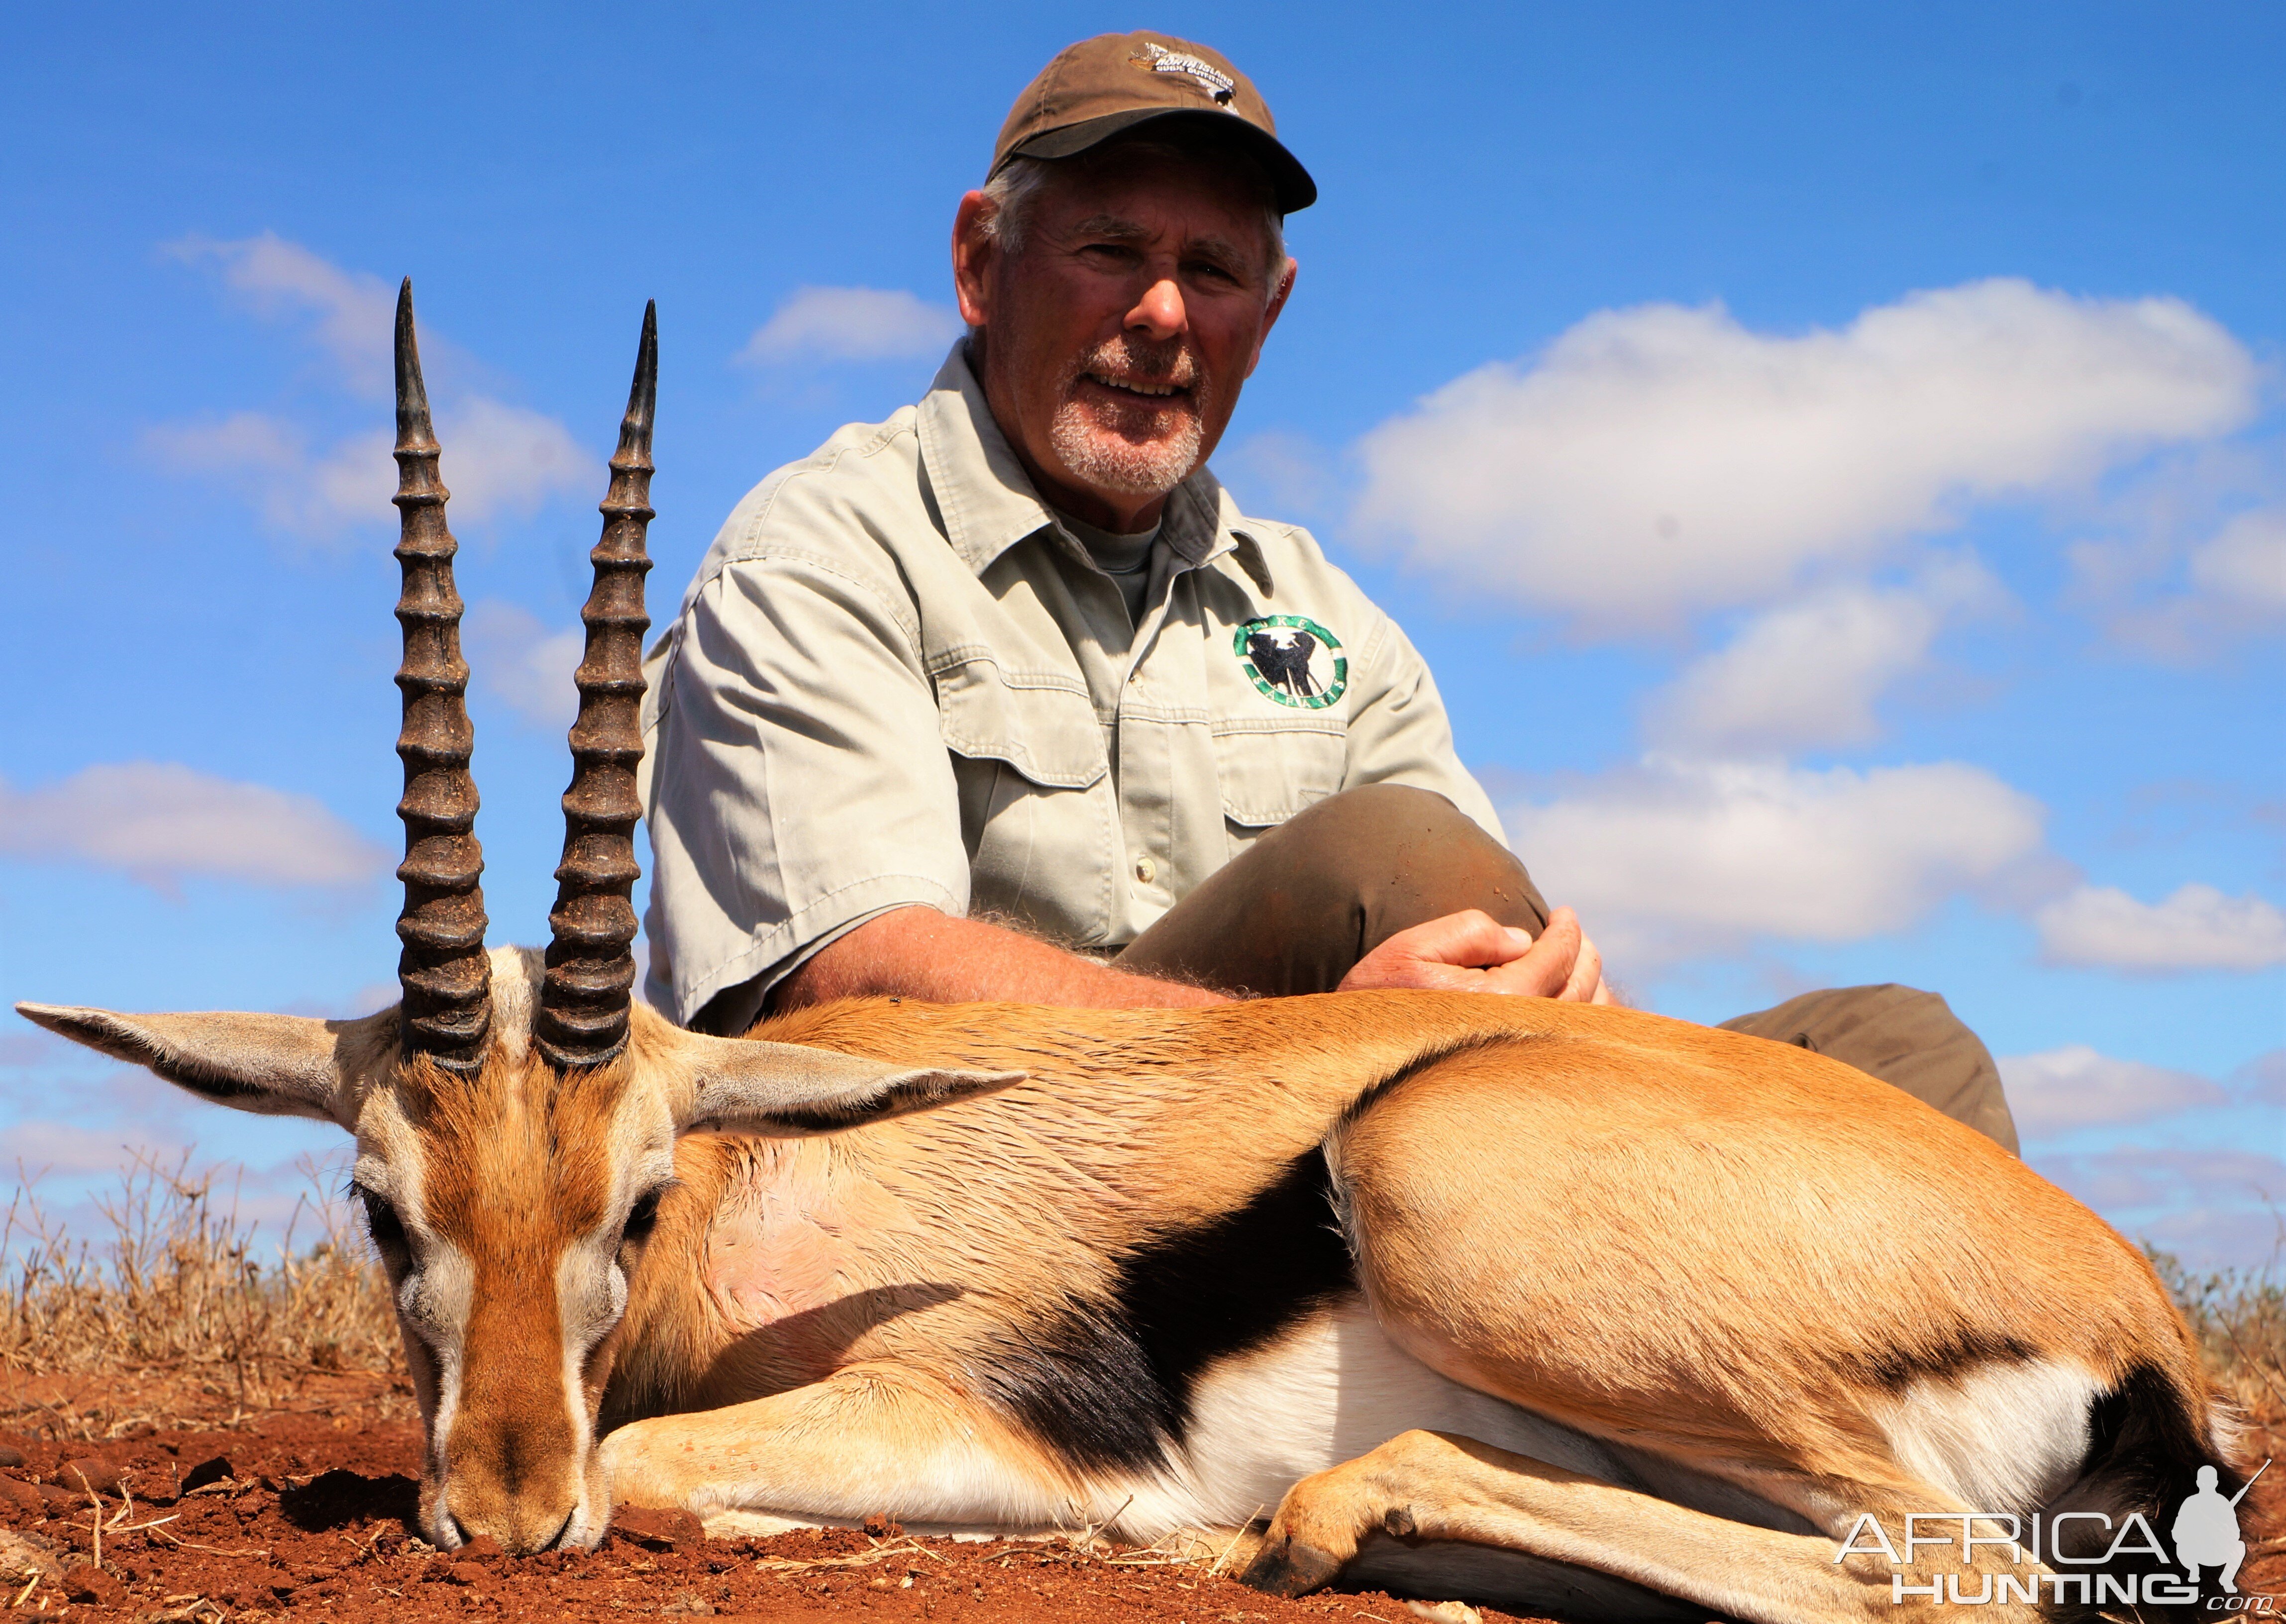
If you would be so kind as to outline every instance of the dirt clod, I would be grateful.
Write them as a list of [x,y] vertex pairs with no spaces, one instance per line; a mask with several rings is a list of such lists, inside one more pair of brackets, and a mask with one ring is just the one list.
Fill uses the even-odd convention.
[[126,1599],[126,1589],[120,1580],[102,1568],[88,1564],[82,1564],[64,1570],[59,1584],[67,1597],[74,1602],[95,1604],[107,1608],[120,1606]]
[[706,1538],[703,1525],[695,1515],[686,1510],[661,1510],[624,1506],[615,1509],[610,1526],[611,1535],[658,1553],[698,1545]]
[[76,1458],[66,1462],[56,1475],[57,1485],[68,1490],[82,1491],[92,1489],[103,1494],[117,1494],[126,1466],[121,1458],[106,1455]]

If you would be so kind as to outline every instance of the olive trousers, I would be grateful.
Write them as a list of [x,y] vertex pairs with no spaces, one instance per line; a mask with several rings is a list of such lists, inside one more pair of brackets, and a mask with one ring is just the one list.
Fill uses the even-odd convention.
[[[1389,937],[1416,924],[1472,908],[1537,935],[1548,922],[1549,908],[1519,860],[1439,794],[1407,786],[1381,784],[1325,799],[1266,834],[1176,905],[1112,960],[1121,968],[1262,997],[1330,991],[1359,960]],[[2016,1151],[2019,1143],[1997,1069],[1986,1047],[1937,995],[1893,984],[1818,990],[1721,1023],[1722,1029],[1808,1048],[1865,1071]]]

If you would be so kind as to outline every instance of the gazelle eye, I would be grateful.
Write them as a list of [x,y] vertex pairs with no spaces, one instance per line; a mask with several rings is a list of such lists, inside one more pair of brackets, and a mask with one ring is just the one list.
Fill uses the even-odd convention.
[[636,1200],[630,1210],[622,1230],[622,1241],[640,1244],[648,1240],[656,1226],[661,1197],[670,1186],[664,1185],[652,1187]]
[[386,1261],[395,1262],[408,1257],[410,1249],[406,1229],[393,1205],[384,1197],[367,1188],[357,1186],[356,1193],[363,1207],[368,1233],[374,1245]]

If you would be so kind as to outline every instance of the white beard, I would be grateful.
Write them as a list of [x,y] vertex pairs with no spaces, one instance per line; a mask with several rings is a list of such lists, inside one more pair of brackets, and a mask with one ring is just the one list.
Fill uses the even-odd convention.
[[1126,495],[1141,496],[1163,494],[1185,479],[1199,462],[1203,428],[1195,412],[1184,412],[1167,437],[1136,441],[1096,422],[1081,402],[1070,399],[1058,410],[1050,425],[1050,443],[1061,464],[1083,485]]
[[[1067,471],[1083,485],[1127,496],[1159,496],[1181,483],[1199,464],[1210,385],[1194,353],[1177,340],[1171,367],[1167,362],[1168,347],[1150,345],[1123,337],[1105,343],[1076,362],[1065,380],[1066,398],[1049,423],[1050,445]],[[1094,409],[1072,392],[1090,372],[1115,379],[1139,374],[1169,379],[1187,390],[1186,398],[1155,407],[1147,397]]]

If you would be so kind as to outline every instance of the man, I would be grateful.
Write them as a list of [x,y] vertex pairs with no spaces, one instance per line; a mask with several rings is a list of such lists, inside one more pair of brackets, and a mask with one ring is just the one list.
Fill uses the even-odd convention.
[[[1281,221],[1316,196],[1250,83],[1208,48],[1147,31],[1086,40],[1060,54],[1020,97],[1001,133],[985,187],[962,198],[952,234],[954,283],[968,328],[922,402],[879,425],[851,427],[756,488],[731,515],[648,666],[646,800],[655,854],[650,997],[680,1021],[739,1031],[765,1010],[865,993],[1100,1006],[1185,1006],[1239,996],[1415,986],[1608,1001],[1597,953],[1568,909],[1550,910],[1505,845],[1490,800],[1459,762],[1432,677],[1401,632],[1297,528],[1244,516],[1205,467],[1295,284]],[[1760,1034],[1830,1049],[2014,1145],[1989,1055],[1929,994],[1861,988],[1741,1020]]]

